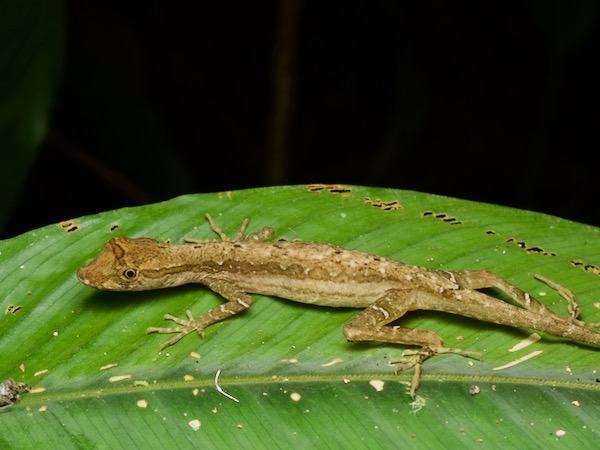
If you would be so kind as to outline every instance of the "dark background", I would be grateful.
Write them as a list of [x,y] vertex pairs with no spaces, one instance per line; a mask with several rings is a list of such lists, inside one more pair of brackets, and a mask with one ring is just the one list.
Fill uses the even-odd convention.
[[440,0],[405,1],[293,0],[251,2],[113,1],[66,2],[66,49],[64,70],[48,136],[2,237],[9,237],[53,222],[115,208],[169,199],[180,194],[310,182],[357,184],[416,190],[540,211],[589,224],[600,225],[598,206],[599,63],[599,2],[520,1],[452,2]]

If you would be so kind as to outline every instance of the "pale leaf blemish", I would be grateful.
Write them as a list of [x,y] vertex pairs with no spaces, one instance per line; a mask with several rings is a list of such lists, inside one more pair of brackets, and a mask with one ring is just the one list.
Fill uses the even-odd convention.
[[477,395],[481,392],[481,388],[479,386],[475,385],[472,385],[469,391],[469,395],[473,396]]
[[508,363],[504,365],[496,367],[492,369],[496,371],[501,370],[515,366],[523,362],[538,356],[544,351],[534,351],[522,357]]
[[336,358],[326,363],[321,364],[321,367],[329,367],[337,364],[343,361],[343,360],[339,358]]
[[532,333],[532,334],[518,343],[516,344],[507,351],[511,352],[515,352],[527,347],[528,346],[533,344],[541,339],[540,335],[536,333]]
[[141,399],[136,401],[136,406],[142,409],[143,409],[147,408],[148,404],[147,400],[143,399]]
[[131,375],[117,375],[119,376],[114,376],[109,378],[108,381],[111,383],[117,382],[129,379],[133,376]]
[[43,375],[49,372],[49,370],[47,369],[43,369],[38,371],[37,371],[33,374],[35,378],[36,377]]
[[369,383],[377,392],[379,392],[383,391],[385,383],[383,380],[379,380],[375,379],[376,380],[370,380]]
[[188,426],[194,431],[196,431],[200,429],[201,427],[201,421],[198,419],[194,419],[188,422]]
[[116,367],[119,364],[115,363],[112,363],[101,366],[99,370],[103,371],[106,370]]
[[302,397],[300,396],[302,395],[297,392],[292,392],[290,395],[290,399],[295,402],[296,402],[300,401]]

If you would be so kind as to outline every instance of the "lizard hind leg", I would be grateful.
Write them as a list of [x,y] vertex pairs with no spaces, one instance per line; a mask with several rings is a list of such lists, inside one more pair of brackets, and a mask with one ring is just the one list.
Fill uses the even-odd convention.
[[[528,293],[522,290],[493,273],[485,270],[478,270],[476,271],[457,271],[450,273],[462,288],[467,289],[478,290],[484,288],[497,288],[512,298],[511,299],[524,308],[539,315],[561,318],[558,315],[534,298]],[[562,297],[566,300],[569,313],[568,319],[574,324],[583,328],[600,328],[600,322],[585,322],[578,319],[581,310],[575,299],[574,294],[568,289],[558,283],[543,276],[536,274],[534,277],[556,291]]]
[[446,348],[442,339],[436,332],[388,325],[409,311],[419,309],[418,304],[419,292],[409,291],[393,291],[370,305],[358,315],[346,323],[344,327],[344,334],[349,341],[373,341],[420,347],[416,349],[404,350],[402,358],[389,360],[396,370],[415,369],[408,393],[414,399],[416,391],[420,383],[422,363],[430,357],[450,353],[473,358],[480,359],[479,353],[453,348]]

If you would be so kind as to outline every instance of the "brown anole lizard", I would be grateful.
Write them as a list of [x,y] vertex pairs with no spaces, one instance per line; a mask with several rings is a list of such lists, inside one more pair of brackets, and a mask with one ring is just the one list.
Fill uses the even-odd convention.
[[[386,258],[325,243],[281,240],[268,242],[274,235],[273,228],[265,227],[246,236],[247,219],[232,240],[206,215],[212,230],[220,236],[221,240],[199,240],[181,244],[163,243],[147,238],[130,239],[122,237],[112,238],[89,265],[81,267],[77,273],[79,280],[87,286],[110,291],[137,291],[171,287],[188,283],[201,283],[222,296],[227,302],[196,318],[186,310],[187,320],[167,314],[163,318],[177,323],[173,328],[149,327],[147,333],[172,333],[177,334],[161,345],[161,349],[174,344],[187,334],[196,331],[203,337],[205,328],[251,307],[251,294],[271,295],[299,302],[321,306],[359,308],[364,310],[345,324],[343,331],[348,341],[376,341],[413,346],[419,349],[404,351],[404,357],[394,361],[400,369],[415,369],[409,392],[413,399],[419,383],[422,363],[431,356],[449,353],[478,358],[478,353],[445,347],[442,338],[432,331],[390,325],[410,310],[427,310],[442,311],[507,326],[532,329],[600,347],[600,334],[590,329],[599,325],[578,321],[579,308],[570,297],[570,316],[563,319],[531,296],[493,273],[485,270],[463,271],[436,270],[406,264]],[[496,288],[507,294],[517,305],[511,304],[478,291],[484,288]]]

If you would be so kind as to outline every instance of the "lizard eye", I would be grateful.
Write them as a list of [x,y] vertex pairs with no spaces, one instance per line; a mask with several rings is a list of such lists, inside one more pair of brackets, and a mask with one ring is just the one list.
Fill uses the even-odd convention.
[[136,269],[132,268],[126,268],[123,272],[123,277],[127,279],[128,280],[135,280],[137,277],[138,273]]

